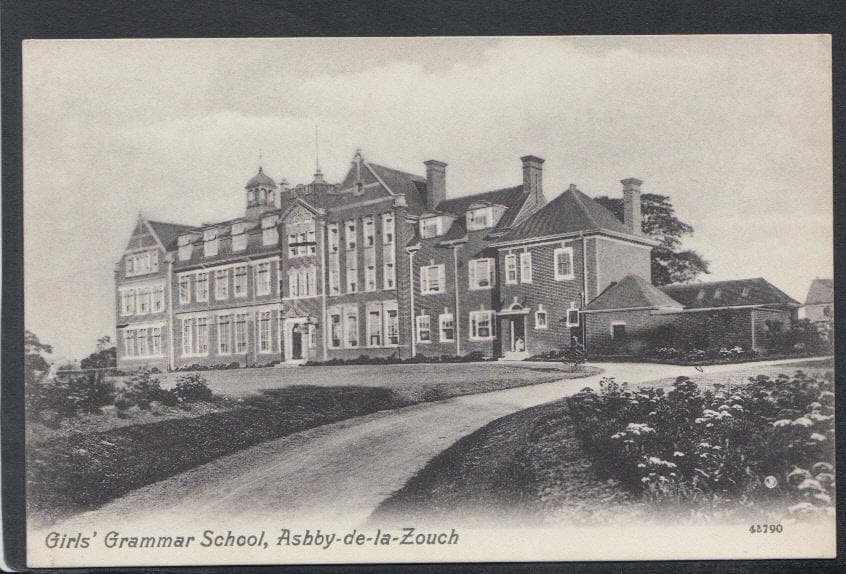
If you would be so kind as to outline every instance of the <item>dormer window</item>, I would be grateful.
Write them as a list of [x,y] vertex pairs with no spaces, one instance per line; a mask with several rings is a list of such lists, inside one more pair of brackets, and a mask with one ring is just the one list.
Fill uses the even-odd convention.
[[715,292],[714,293],[714,298],[715,300],[720,299],[722,293],[720,288],[716,288]]
[[741,295],[743,298],[747,298],[748,297],[750,292],[749,287],[743,287],[742,290]]
[[493,211],[492,207],[487,207],[467,211],[467,227],[468,231],[479,230],[488,228],[492,226]]
[[240,222],[232,224],[232,232],[231,230],[232,235],[236,235],[244,233],[245,229],[245,227],[244,223]]
[[442,228],[442,217],[432,217],[420,221],[420,234],[423,239],[431,238],[439,236],[443,233]]
[[209,229],[204,231],[203,235],[204,247],[204,257],[213,257],[218,255],[218,246],[217,229]]
[[705,291],[704,289],[700,289],[697,294],[697,300],[701,301],[704,300],[705,296]]
[[180,261],[190,260],[192,255],[193,246],[192,244],[193,236],[189,235],[184,235],[178,237],[178,256]]

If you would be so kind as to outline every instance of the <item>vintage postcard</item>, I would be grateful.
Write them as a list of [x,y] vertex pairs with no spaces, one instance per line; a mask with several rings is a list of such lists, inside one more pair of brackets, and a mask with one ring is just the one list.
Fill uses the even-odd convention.
[[27,564],[32,567],[782,558],[827,558],[835,555],[831,37],[824,35],[343,38],[128,40],[30,40],[23,47],[26,387]]

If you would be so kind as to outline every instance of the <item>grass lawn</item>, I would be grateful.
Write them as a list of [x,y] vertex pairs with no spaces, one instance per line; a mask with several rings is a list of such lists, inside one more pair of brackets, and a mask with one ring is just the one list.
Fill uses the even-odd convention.
[[[576,435],[566,400],[559,400],[515,413],[499,419],[460,440],[433,459],[401,489],[381,504],[371,518],[374,525],[399,517],[438,522],[457,519],[482,524],[494,517],[499,521],[507,519],[512,524],[568,523],[573,524],[640,522],[658,517],[638,496],[608,475],[609,465],[600,466],[584,451]],[[774,377],[781,373],[791,374],[800,369],[809,374],[819,376],[833,368],[833,358],[779,366],[751,366],[735,372],[703,373],[693,377],[703,390],[714,384],[744,384],[749,377],[761,374]],[[667,378],[637,386],[670,386],[676,378]]]
[[236,384],[244,396],[219,398],[211,402],[192,404],[188,410],[156,407],[156,412],[135,410],[126,418],[118,418],[113,410],[52,423],[52,428],[38,422],[39,414],[29,413],[27,455],[28,510],[36,522],[48,523],[58,518],[96,507],[131,490],[167,478],[201,464],[269,440],[352,417],[450,397],[592,375],[598,370],[587,367],[575,373],[564,367],[469,364],[413,365],[246,369],[239,371],[209,371],[210,385],[216,390]]

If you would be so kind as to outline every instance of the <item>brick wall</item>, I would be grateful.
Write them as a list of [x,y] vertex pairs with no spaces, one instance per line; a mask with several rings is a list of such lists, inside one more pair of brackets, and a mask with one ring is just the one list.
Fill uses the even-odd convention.
[[589,300],[593,298],[607,288],[612,282],[616,282],[630,274],[638,275],[651,282],[651,247],[600,237],[595,239],[596,245],[597,268],[595,275],[588,275],[595,280],[589,283]]

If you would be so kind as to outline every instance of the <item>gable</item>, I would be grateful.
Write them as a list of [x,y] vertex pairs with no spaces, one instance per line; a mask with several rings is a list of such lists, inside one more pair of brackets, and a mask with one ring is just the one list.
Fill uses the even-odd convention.
[[125,251],[130,251],[149,248],[158,248],[158,242],[156,238],[152,233],[150,229],[143,220],[139,219],[125,248]]

